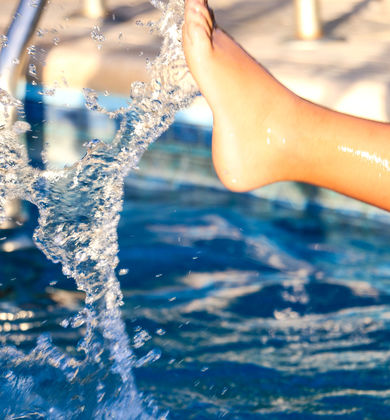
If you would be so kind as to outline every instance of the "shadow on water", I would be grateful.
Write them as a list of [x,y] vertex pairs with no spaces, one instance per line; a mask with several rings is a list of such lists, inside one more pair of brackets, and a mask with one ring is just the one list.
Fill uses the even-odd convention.
[[345,285],[327,282],[320,282],[312,281],[306,284],[302,284],[298,292],[291,286],[279,284],[263,286],[260,291],[237,298],[235,302],[230,305],[229,310],[242,316],[248,316],[265,318],[274,317],[276,311],[281,311],[289,309],[301,316],[312,314],[325,314],[349,308],[385,305],[390,304],[390,296],[383,293],[379,293],[374,296],[366,296],[357,294],[353,288]]

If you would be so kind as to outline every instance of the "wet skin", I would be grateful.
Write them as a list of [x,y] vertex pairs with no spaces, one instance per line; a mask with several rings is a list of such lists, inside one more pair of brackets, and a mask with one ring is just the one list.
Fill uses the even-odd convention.
[[183,43],[186,60],[192,74],[213,112],[213,162],[219,178],[226,187],[234,191],[247,191],[275,182],[285,180],[300,181],[328,188],[390,211],[390,124],[350,116],[331,110],[302,99],[282,85],[214,22],[208,5],[202,0],[185,0],[185,22],[183,28]]

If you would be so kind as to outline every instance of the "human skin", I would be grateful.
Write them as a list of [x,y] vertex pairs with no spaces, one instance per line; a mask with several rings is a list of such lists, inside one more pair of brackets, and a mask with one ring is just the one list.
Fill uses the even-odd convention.
[[232,191],[249,191],[277,181],[299,181],[327,188],[390,211],[390,124],[359,118],[334,111],[310,102],[296,95],[281,84],[226,33],[218,27],[205,0],[186,0],[183,30],[183,45],[187,63],[192,74],[213,113],[213,129],[212,152],[214,167],[222,183]]

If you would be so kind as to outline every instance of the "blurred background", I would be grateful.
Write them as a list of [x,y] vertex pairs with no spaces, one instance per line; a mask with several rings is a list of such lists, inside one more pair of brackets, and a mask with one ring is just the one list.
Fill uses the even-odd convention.
[[[214,9],[218,23],[274,74],[298,94],[331,107],[344,111],[380,120],[388,120],[390,111],[388,97],[390,48],[390,0],[383,0],[210,0],[210,6]],[[85,87],[127,95],[131,81],[145,79],[145,60],[155,56],[159,48],[159,39],[149,33],[147,22],[158,18],[158,11],[147,1],[125,0],[51,0],[40,19],[33,43],[42,49],[39,59],[32,57],[37,67],[37,77],[44,85],[57,86],[65,85],[78,89]],[[5,34],[17,5],[18,0],[3,0],[0,5],[0,33]],[[136,29],[137,24],[147,26]]]

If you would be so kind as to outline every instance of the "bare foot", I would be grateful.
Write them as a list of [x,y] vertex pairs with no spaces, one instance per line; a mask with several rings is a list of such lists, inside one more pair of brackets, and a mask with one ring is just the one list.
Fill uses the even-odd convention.
[[186,0],[185,13],[185,22],[183,28],[183,43],[186,60],[192,74],[213,112],[213,161],[217,174],[226,187],[235,191],[247,191],[279,180],[290,179],[291,165],[297,166],[291,157],[289,150],[293,150],[296,102],[299,98],[286,89],[250,56],[231,38],[217,27],[205,0]]

